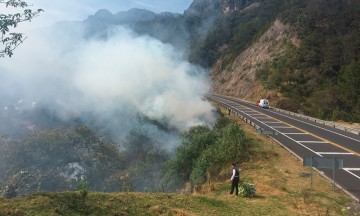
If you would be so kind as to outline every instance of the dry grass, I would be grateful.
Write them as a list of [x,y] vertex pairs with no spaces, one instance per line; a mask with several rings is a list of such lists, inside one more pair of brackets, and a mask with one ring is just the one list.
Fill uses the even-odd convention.
[[[349,205],[352,201],[346,194],[338,189],[334,192],[332,184],[317,173],[313,172],[314,176],[313,181],[313,191],[310,190],[310,178],[299,177],[303,173],[310,173],[311,169],[307,167],[303,167],[302,162],[296,157],[270,139],[261,135],[257,134],[255,130],[236,116],[230,114],[229,118],[236,121],[246,132],[250,137],[260,143],[263,143],[263,146],[254,150],[254,156],[252,161],[245,163],[241,165],[242,171],[242,179],[256,184],[257,194],[262,199],[255,199],[251,201],[254,204],[260,201],[262,204],[267,203],[271,204],[276,203],[284,207],[284,211],[292,215],[346,215],[345,206]],[[227,115],[228,111],[221,108],[222,113]]]
[[340,121],[337,121],[333,123],[338,124],[348,128],[357,129],[355,130],[360,130],[360,123],[352,123]]

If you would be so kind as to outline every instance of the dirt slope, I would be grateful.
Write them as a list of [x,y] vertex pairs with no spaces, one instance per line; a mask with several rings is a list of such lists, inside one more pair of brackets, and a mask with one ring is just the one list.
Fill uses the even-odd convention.
[[258,41],[252,45],[238,56],[235,61],[224,70],[221,70],[221,59],[217,62],[211,73],[211,78],[213,82],[213,87],[212,91],[217,93],[249,99],[255,99],[261,97],[268,97],[268,98],[281,96],[270,92],[265,91],[261,85],[256,79],[256,71],[263,67],[267,63],[271,62],[275,58],[282,55],[285,50],[286,44],[290,41],[298,47],[299,42],[291,31],[289,25],[285,25],[277,19],[270,28],[262,35]]

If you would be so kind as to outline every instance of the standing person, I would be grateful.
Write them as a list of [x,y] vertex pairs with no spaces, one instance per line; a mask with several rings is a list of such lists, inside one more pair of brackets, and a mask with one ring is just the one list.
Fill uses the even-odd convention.
[[231,164],[233,165],[231,181],[232,181],[231,191],[230,194],[233,194],[234,190],[234,188],[236,189],[235,194],[236,195],[238,195],[238,187],[240,176],[240,171],[238,167],[237,167],[235,163]]

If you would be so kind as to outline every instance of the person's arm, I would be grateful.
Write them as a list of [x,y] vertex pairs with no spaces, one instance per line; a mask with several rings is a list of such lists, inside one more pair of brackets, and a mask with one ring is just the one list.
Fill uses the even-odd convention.
[[236,172],[234,168],[232,171],[232,175],[231,180],[233,180],[235,176]]

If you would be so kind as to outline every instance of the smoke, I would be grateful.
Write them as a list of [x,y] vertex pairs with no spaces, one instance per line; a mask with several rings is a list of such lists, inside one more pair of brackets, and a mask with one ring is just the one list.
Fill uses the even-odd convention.
[[0,66],[0,95],[1,113],[10,112],[7,108],[9,104],[16,104],[18,111],[28,111],[41,107],[49,110],[62,120],[80,119],[84,122],[105,130],[113,136],[120,139],[124,138],[129,131],[136,127],[145,127],[151,136],[164,138],[169,135],[152,125],[144,125],[144,121],[139,121],[139,115],[163,124],[178,131],[183,131],[194,125],[210,123],[214,120],[211,105],[203,99],[203,95],[209,90],[206,71],[189,63],[182,59],[183,54],[170,45],[150,37],[137,35],[128,28],[120,27],[112,27],[107,30],[106,37],[88,37],[85,33],[85,27],[79,22],[59,24],[49,29],[38,30],[29,34],[27,40],[15,50],[15,55],[11,58],[1,59]]

